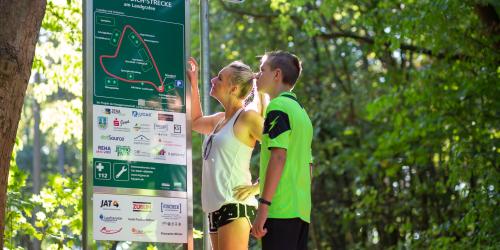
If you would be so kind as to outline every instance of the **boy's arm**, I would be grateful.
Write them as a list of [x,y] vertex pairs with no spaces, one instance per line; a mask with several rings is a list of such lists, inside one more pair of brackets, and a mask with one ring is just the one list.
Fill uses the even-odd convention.
[[266,178],[261,196],[264,200],[271,202],[281,178],[282,173],[285,165],[287,153],[286,149],[280,148],[272,148],[270,158],[268,165],[266,174]]
[[[266,179],[264,185],[263,191],[260,198],[272,203],[272,199],[276,191],[278,185],[280,181],[285,164],[287,152],[286,149],[280,148],[271,148],[271,154],[266,173]],[[260,202],[259,205],[256,218],[254,221],[252,228],[252,234],[257,238],[261,238],[267,233],[267,229],[263,228],[268,216],[269,205]]]

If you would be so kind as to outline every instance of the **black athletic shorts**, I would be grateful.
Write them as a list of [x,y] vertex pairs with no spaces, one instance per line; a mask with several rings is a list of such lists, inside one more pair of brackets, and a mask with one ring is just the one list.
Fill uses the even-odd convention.
[[265,223],[264,227],[268,231],[262,239],[262,250],[306,250],[307,246],[309,225],[310,224],[298,218],[286,219],[282,219],[268,218]]
[[224,205],[218,210],[208,214],[209,224],[209,229],[210,233],[217,233],[218,229],[223,226],[231,222],[236,219],[241,218],[246,218],[251,225],[256,213],[256,207],[238,203],[232,203]]

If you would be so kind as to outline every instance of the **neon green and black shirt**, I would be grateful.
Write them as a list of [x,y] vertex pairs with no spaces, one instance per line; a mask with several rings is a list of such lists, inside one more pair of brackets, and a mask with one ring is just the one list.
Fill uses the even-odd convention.
[[299,218],[306,222],[310,222],[311,201],[311,187],[310,164],[312,160],[311,147],[313,132],[312,124],[306,112],[298,102],[295,94],[291,92],[284,92],[270,102],[266,110],[266,115],[264,125],[264,130],[261,143],[261,154],[259,176],[261,185],[260,188],[262,193],[271,152],[271,148],[281,148],[286,149],[287,153],[285,164],[281,178],[275,193],[272,199],[272,204],[269,208],[269,218]]

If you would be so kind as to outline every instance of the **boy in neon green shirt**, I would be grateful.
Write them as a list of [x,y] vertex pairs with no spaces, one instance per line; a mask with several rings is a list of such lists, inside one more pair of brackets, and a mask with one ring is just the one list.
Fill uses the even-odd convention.
[[266,110],[266,115],[261,143],[261,155],[259,176],[260,180],[260,195],[258,212],[252,228],[252,234],[258,238],[262,238],[263,249],[307,249],[308,226],[310,222],[311,200],[311,164],[312,160],[311,147],[313,128],[309,117],[297,99],[296,95],[291,92],[301,72],[301,64],[296,56],[287,52],[278,51],[266,53],[261,61],[260,71],[257,77],[257,86],[259,91],[269,94],[271,101]]

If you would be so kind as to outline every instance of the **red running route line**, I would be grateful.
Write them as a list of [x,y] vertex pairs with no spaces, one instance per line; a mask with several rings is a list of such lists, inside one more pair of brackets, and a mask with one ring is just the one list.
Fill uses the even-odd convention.
[[[115,55],[102,55],[99,57],[101,66],[105,72],[107,74],[112,77],[125,82],[134,83],[141,83],[143,82],[152,85],[158,92],[163,93],[165,90],[163,79],[162,79],[154,58],[150,51],[150,50],[145,42],[139,34],[134,28],[129,25],[125,25],[122,32],[117,48],[114,54]],[[147,51],[150,57],[154,67],[157,73],[159,81],[160,81],[161,85],[162,86],[158,87],[153,82],[149,81],[143,81],[126,79],[113,74],[109,72],[106,68],[103,63],[103,58],[116,58],[121,47],[123,38],[126,32],[126,29],[131,29],[131,30],[139,39],[143,44]]]

